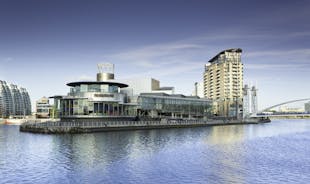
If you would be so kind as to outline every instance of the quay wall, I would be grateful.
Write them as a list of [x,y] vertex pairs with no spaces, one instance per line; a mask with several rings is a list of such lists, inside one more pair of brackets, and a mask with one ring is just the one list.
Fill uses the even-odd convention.
[[278,119],[310,119],[310,115],[305,115],[307,116],[269,116],[270,119],[275,119],[273,120]]
[[41,133],[50,134],[76,133],[85,133],[96,132],[111,131],[128,130],[151,129],[175,128],[196,127],[207,126],[222,125],[245,124],[255,124],[260,123],[256,121],[246,122],[239,120],[210,120],[206,121],[196,120],[175,120],[171,121],[131,121],[109,122],[60,122],[62,121],[55,122],[51,122],[37,123],[29,122],[25,123],[20,126],[20,131],[23,132]]

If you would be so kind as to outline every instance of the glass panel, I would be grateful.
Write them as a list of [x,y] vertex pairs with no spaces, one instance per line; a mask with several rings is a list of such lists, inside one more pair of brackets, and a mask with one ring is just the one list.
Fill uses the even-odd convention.
[[108,90],[109,86],[107,85],[100,85],[101,92],[108,92]]
[[99,113],[102,114],[103,112],[103,103],[99,103]]
[[83,83],[80,87],[80,91],[83,92],[87,92],[88,90],[88,85],[84,84]]
[[109,93],[117,93],[118,91],[118,87],[116,86],[109,86]]
[[94,103],[94,113],[98,113],[99,109],[98,107],[98,103]]
[[90,85],[88,87],[88,92],[100,92],[100,85],[94,84]]

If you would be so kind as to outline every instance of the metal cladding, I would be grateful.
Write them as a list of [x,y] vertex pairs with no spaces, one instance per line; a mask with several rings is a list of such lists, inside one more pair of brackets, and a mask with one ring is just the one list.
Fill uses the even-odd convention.
[[97,81],[103,81],[114,80],[114,64],[108,63],[101,63],[97,65],[99,73],[98,71],[97,75]]
[[103,81],[114,80],[114,74],[112,73],[97,73],[97,81]]
[[29,95],[25,88],[19,88],[18,86],[14,85],[13,84],[9,85],[4,81],[0,81],[0,117],[4,117],[4,118],[12,116],[20,116],[31,115],[31,104]]

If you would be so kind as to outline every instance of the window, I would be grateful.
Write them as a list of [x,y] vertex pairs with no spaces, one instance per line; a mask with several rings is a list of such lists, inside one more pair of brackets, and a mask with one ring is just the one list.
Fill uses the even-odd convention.
[[81,92],[88,92],[88,85],[85,84],[81,84],[80,89]]

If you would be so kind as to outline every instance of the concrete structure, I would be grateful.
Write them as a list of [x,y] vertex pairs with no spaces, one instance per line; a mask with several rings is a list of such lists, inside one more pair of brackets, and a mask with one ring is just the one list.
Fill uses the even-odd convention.
[[197,96],[201,98],[204,98],[204,87],[203,82],[196,82],[194,85],[194,91],[192,92],[192,96]]
[[245,84],[243,90],[243,118],[246,118],[252,116],[256,116],[256,115],[258,112],[257,95],[257,90],[255,86],[249,87],[249,85]]
[[304,104],[305,108],[305,112],[310,113],[310,100],[309,102]]
[[16,85],[13,84],[9,85],[4,81],[0,81],[0,117],[5,118],[15,117],[20,118],[26,116],[31,115],[31,104],[29,95],[25,88],[21,88]]
[[126,93],[131,95],[128,96],[136,96],[140,94],[141,93],[159,93],[174,94],[174,87],[161,87],[160,85],[160,81],[152,78],[135,78],[131,79],[125,79],[121,81],[125,83],[129,86],[126,88],[120,90]]
[[39,118],[50,118],[50,117],[52,110],[52,105],[50,105],[49,100],[47,97],[43,97],[41,98],[37,101],[36,102],[36,117]]
[[236,49],[231,49],[225,50],[221,52],[211,59],[210,59],[208,64],[205,65],[204,80],[204,96],[211,99],[215,100],[215,114],[219,116],[230,117],[236,117],[240,118],[242,114],[242,106],[243,90],[242,92],[243,84],[243,65],[241,61],[241,56],[242,50],[238,48]]

